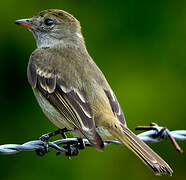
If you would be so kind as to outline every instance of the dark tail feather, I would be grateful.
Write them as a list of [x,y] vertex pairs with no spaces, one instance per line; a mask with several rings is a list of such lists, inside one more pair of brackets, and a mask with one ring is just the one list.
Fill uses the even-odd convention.
[[110,130],[118,139],[132,151],[147,165],[151,168],[156,175],[167,174],[172,175],[172,170],[166,162],[157,154],[148,146],[142,141],[132,132],[126,127],[123,127],[123,133],[117,131]]

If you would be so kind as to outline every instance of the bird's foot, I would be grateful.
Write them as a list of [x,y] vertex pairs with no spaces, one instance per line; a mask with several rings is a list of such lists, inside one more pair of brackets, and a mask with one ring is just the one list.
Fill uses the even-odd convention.
[[[75,156],[77,156],[79,154],[80,150],[84,149],[85,148],[85,144],[83,140],[84,139],[77,138],[77,141],[75,142],[70,142],[72,141],[67,142],[65,146],[63,148],[67,150],[68,151],[64,154],[70,159],[70,157]],[[60,155],[61,153],[62,152],[57,152],[56,155]]]
[[62,128],[64,129],[59,129],[56,131],[52,132],[42,135],[39,139],[45,143],[44,146],[45,147],[41,150],[36,150],[36,154],[39,156],[43,156],[49,152],[49,142],[48,142],[50,138],[55,136],[59,134],[61,134],[62,138],[64,139],[68,138],[67,137],[65,133],[69,131],[67,128]]

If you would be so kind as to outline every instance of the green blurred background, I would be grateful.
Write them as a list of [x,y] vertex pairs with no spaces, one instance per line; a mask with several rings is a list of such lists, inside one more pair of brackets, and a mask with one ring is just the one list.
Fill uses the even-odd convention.
[[[83,32],[89,52],[98,65],[104,73],[117,96],[120,103],[124,111],[129,127],[133,130],[138,125],[147,125],[151,122],[155,122],[170,129],[186,129],[186,44],[186,1],[160,0],[153,1],[145,0],[104,0],[95,1],[79,0],[48,0],[42,1],[34,0],[30,1],[20,0],[7,0],[1,2],[0,13],[0,58],[1,62],[0,69],[0,108],[1,115],[0,138],[0,144],[11,143],[22,143],[29,140],[36,139],[43,134],[56,129],[47,119],[43,114],[35,99],[30,86],[27,81],[26,72],[27,65],[30,54],[36,47],[34,39],[29,31],[13,24],[13,20],[29,17],[44,9],[52,8],[63,9],[74,15],[81,23]],[[129,151],[121,146],[113,145],[106,148],[103,153],[99,152],[92,148],[88,148],[80,153],[80,155],[69,160],[62,155],[57,157],[55,155],[55,151],[51,151],[47,156],[40,158],[33,152],[24,152],[8,156],[0,155],[0,180],[44,180],[67,179],[73,180],[116,179],[168,179],[168,177],[155,177],[151,171],[146,167]],[[186,171],[186,158],[185,154],[182,155],[175,151],[169,140],[156,144],[149,145],[164,158],[170,165],[174,171],[172,179],[185,179]],[[182,148],[186,150],[186,142],[179,142]]]

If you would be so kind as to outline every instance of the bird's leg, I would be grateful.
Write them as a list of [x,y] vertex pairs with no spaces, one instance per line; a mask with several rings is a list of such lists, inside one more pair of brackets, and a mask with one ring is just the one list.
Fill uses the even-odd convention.
[[78,138],[78,146],[79,150],[81,150],[85,148],[85,144],[82,138]]
[[[83,140],[84,139],[79,138],[78,137],[76,142],[72,142],[70,141],[65,144],[67,145],[62,148],[64,148],[68,151],[65,153],[66,156],[70,158],[70,157],[75,156],[77,156],[79,153],[79,151],[85,148],[85,144]],[[56,154],[58,155],[61,153]]]
[[55,135],[61,134],[64,140],[65,139],[67,138],[65,133],[69,131],[67,128],[62,128],[64,129],[59,129],[53,132],[48,133],[41,136],[39,139],[43,141],[47,141],[52,137],[57,136]]
[[67,138],[65,133],[69,131],[67,128],[62,128],[64,129],[59,129],[53,132],[48,133],[43,135],[39,138],[41,141],[45,142],[45,145],[43,150],[36,150],[37,155],[42,156],[43,156],[47,153],[49,152],[49,144],[48,142],[50,138],[55,136],[59,134],[61,134],[64,139]]
[[71,144],[69,143],[65,146],[64,147],[67,151],[65,154],[66,156],[70,158],[70,157],[75,156],[77,156],[79,153],[79,149],[77,148],[77,144]]
[[77,142],[73,143],[74,144],[68,143],[66,147],[67,148],[67,152],[64,154],[69,157],[78,155],[79,151],[85,148],[85,145],[83,139],[79,138],[77,138]]
[[65,133],[69,131],[71,131],[66,128],[64,128],[62,129],[57,130],[59,131],[59,135],[60,133],[62,137],[64,139],[68,138],[67,137]]

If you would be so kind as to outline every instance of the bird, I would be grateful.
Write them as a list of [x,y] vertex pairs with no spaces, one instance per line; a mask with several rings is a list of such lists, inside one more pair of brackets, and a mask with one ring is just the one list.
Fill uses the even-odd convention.
[[166,162],[147,145],[136,136],[127,126],[123,111],[114,93],[102,72],[98,67],[89,54],[86,47],[84,38],[81,31],[81,26],[79,21],[74,16],[63,10],[53,9],[48,9],[42,11],[30,18],[17,20],[14,22],[17,24],[25,27],[32,32],[36,41],[37,47],[32,53],[30,57],[27,69],[27,74],[28,80],[33,90],[35,96],[41,108],[50,121],[59,128],[67,128],[74,137],[81,138],[87,138],[91,145],[102,152],[104,148],[104,141],[109,140],[118,140],[127,147],[142,160],[145,164],[149,166],[156,175],[166,174],[171,175],[173,171]]

